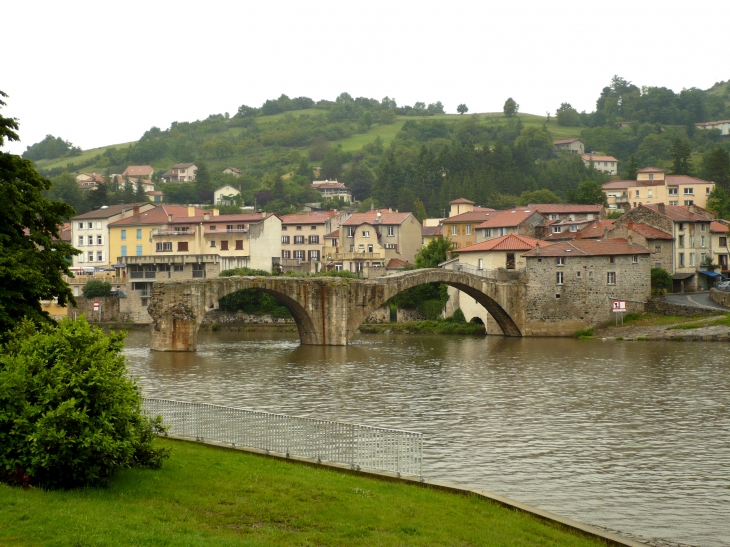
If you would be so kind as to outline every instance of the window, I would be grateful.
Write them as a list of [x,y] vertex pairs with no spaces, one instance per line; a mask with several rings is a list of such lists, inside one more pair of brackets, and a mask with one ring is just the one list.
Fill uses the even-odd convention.
[[678,245],[679,247],[684,248],[685,244],[684,243],[684,235],[680,235],[678,239]]
[[173,271],[176,272],[183,272],[184,268],[184,266],[183,265],[179,265],[175,264],[177,265],[173,265]]
[[472,231],[472,225],[466,225],[466,235],[471,235]]
[[282,251],[282,258],[287,259],[289,259],[291,256],[291,251],[287,251]]
[[188,251],[188,242],[178,242],[178,249],[177,247],[178,252],[183,251]]
[[706,187],[706,195],[709,195],[711,193],[710,188],[711,187]]
[[700,264],[706,264],[707,262],[707,254],[705,253],[701,253],[700,258]]
[[302,230],[302,226],[301,225],[297,225],[299,226],[296,226],[296,230]]
[[635,193],[635,197],[638,198],[640,197],[640,190],[636,190]]
[[352,243],[350,246],[350,252],[354,252],[354,246]]
[[688,265],[692,266],[690,267],[695,266],[695,253],[689,253],[689,258],[690,264]]
[[394,236],[394,226],[388,226],[387,229],[387,235],[390,236]]
[[684,195],[687,196],[694,195],[694,189],[692,188],[684,188]]
[[615,285],[616,283],[616,273],[614,272],[607,272],[607,284],[610,285]]
[[216,242],[215,240],[211,240],[210,242],[210,246],[211,248],[215,248],[216,246]]
[[89,252],[88,255],[88,260],[89,262],[93,262],[94,260],[94,254],[93,252]]
[[309,238],[309,243],[312,244],[319,244],[319,236],[317,235],[310,235]]
[[352,226],[348,226],[347,229],[347,237],[354,237],[355,233],[355,227]]
[[364,238],[368,238],[370,237],[370,233],[369,230],[366,230],[362,231],[362,237]]
[[97,252],[97,261],[102,262],[104,259],[104,253],[102,252]]
[[690,235],[690,247],[693,248],[695,247],[695,240],[694,235]]
[[657,245],[655,246],[655,250],[654,252],[658,254],[659,253],[661,253],[661,245]]
[[513,253],[507,253],[506,256],[506,269],[515,269],[516,264],[515,259],[515,254]]
[[478,269],[481,270],[483,269],[483,259],[479,258],[481,259],[478,259]]
[[309,261],[318,262],[320,259],[319,255],[319,251],[315,250],[313,251],[309,251]]
[[[167,252],[172,251],[172,243],[170,242],[164,242],[160,243],[156,243],[156,251],[159,252]],[[126,249],[126,245],[124,248]]]
[[649,180],[654,180],[654,176],[653,174],[649,174]]
[[632,255],[632,260],[630,261],[634,264],[637,264],[638,262],[638,255]]
[[294,243],[295,245],[299,245],[304,244],[305,241],[304,236],[294,236]]
[[284,244],[289,244],[290,242],[290,236],[281,236],[281,243]]
[[233,225],[226,225],[226,231],[230,233],[231,232],[233,231]]
[[78,227],[79,230],[83,230],[84,228],[84,224],[83,222],[79,222],[77,227]]
[[484,229],[483,232],[485,238],[491,238],[492,236],[492,230],[491,228],[489,229]]
[[653,192],[650,188],[648,191],[648,198],[652,198],[653,196]]
[[669,203],[669,205],[678,205],[678,201],[674,200],[675,201],[670,200]]
[[706,224],[700,224],[700,230],[704,232],[705,230],[706,232]]
[[89,229],[93,229],[93,224],[92,222],[88,222],[87,224],[87,228]]
[[229,244],[228,240],[222,240],[220,243],[220,250],[227,250],[229,249],[228,242]]
[[78,246],[83,246],[84,244],[84,236],[78,236]]
[[385,243],[384,248],[387,249],[397,249],[397,245],[392,243]]
[[578,226],[576,225],[571,225],[570,227],[570,231],[573,232],[577,232],[578,230]]
[[556,273],[556,284],[559,285],[563,285],[564,283],[564,272],[561,271]]
[[237,228],[237,231],[241,232],[245,231],[246,227],[245,225],[237,225],[236,230]]
[[243,240],[236,240],[235,243],[235,249],[238,250],[243,250],[244,248],[243,244]]
[[216,231],[216,225],[211,225],[209,228],[210,231]]
[[722,236],[720,237],[719,238],[719,245],[725,247],[727,247],[727,238],[726,236]]
[[305,256],[305,251],[301,250],[297,250],[299,251],[294,251],[294,259],[304,260]]
[[701,247],[704,248],[706,247],[706,236],[702,235],[701,238]]
[[141,238],[142,240],[142,229],[137,229],[136,232],[136,239],[140,240]]
[[311,228],[311,230],[316,230],[316,226],[314,225],[312,225]]
[[590,274],[588,276],[592,281],[593,277],[593,271],[589,271],[588,273]]
[[142,246],[143,245],[136,245],[136,256],[142,256],[143,251]]
[[121,256],[127,256],[127,247],[128,246],[125,245],[121,246]]
[[613,255],[610,255],[609,258],[609,262],[610,264],[614,264],[615,262],[615,258],[617,258]]
[[122,229],[121,232],[121,240],[126,240],[127,238],[126,229]]
[[368,253],[372,253],[373,251],[373,245],[371,244],[370,243],[367,247],[367,251]]
[[558,220],[559,216],[558,214],[551,214],[550,217],[551,220]]
[[94,244],[94,240],[92,235],[88,236],[88,245],[92,245]]
[[694,205],[694,201],[692,200],[684,200],[684,204],[685,206],[689,206]]
[[684,267],[685,265],[685,257],[684,253],[679,253],[679,263],[680,267]]
[[288,229],[288,227],[284,225],[282,227],[282,231],[287,231]]
[[455,224],[451,226],[451,235],[456,235],[458,234],[457,229],[457,224],[456,226]]
[[97,245],[103,245],[103,237],[102,235],[98,235],[97,238]]
[[331,241],[331,246],[333,247],[337,247],[338,245],[338,240],[334,238],[332,238]]
[[458,243],[454,242],[452,244],[452,249],[457,249],[457,244]]
[[502,236],[507,235],[507,228],[501,227],[503,228],[497,228],[497,236]]
[[677,196],[678,194],[678,188],[669,188],[669,196]]
[[557,233],[557,234],[561,233],[561,227],[559,226],[553,226],[552,229],[552,233]]
[[560,266],[564,265],[565,263],[565,257],[557,257],[556,260],[556,264]]

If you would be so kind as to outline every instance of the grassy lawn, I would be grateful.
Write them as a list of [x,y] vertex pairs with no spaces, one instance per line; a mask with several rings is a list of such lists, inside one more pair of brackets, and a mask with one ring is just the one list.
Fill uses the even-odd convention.
[[285,462],[226,449],[169,440],[158,441],[174,450],[171,458],[160,471],[130,470],[120,475],[109,489],[60,492],[21,489],[0,485],[0,546],[141,546],[326,545],[583,546],[604,544],[569,532],[472,496],[461,496],[404,484],[384,482],[319,468]]
[[49,160],[39,160],[34,162],[37,168],[41,170],[48,170],[60,167],[65,167],[70,163],[80,165],[92,159],[97,155],[101,155],[107,148],[115,148],[122,149],[127,148],[136,143],[136,141],[132,142],[106,146],[82,151],[81,155],[70,157],[66,157]]
[[[706,319],[708,315],[699,315],[688,317],[664,315],[654,313],[632,314],[625,315],[623,325],[619,324],[618,327],[625,326],[658,326],[679,324],[682,323],[695,322],[699,319]],[[613,328],[617,325],[611,324],[606,328]]]

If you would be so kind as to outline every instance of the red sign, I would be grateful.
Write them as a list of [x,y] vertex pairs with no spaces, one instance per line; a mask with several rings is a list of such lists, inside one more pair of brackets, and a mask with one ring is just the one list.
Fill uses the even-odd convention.
[[99,311],[100,307],[100,303],[97,301],[95,301],[93,305],[93,311]]
[[626,301],[624,300],[614,300],[612,303],[612,308],[613,312],[625,312],[626,310]]

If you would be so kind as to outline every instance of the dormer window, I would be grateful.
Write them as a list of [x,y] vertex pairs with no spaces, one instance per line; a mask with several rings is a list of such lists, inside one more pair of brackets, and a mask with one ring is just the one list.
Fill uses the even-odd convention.
[[654,180],[654,174],[651,174],[650,172],[649,176],[649,180]]

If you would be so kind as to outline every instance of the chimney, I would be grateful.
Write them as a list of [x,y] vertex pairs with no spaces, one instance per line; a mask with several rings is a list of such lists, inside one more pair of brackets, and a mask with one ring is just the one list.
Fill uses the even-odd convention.
[[193,206],[188,206],[188,217],[194,217],[195,215],[195,207]]
[[633,239],[631,235],[629,235],[627,239],[629,246],[632,246],[633,244]]
[[212,214],[215,218],[215,216],[219,216],[220,213],[218,208],[213,208],[212,210]]
[[582,230],[579,230],[576,234],[575,239],[582,239]]
[[665,205],[664,203],[661,203],[657,204],[657,209],[660,214],[666,214],[666,210]]
[[539,255],[540,253],[540,247],[539,243],[536,243],[535,248],[535,255]]
[[604,228],[603,239],[608,239],[609,237],[609,233],[608,228]]
[[627,223],[627,229],[629,232],[633,231],[633,223],[634,222],[630,221],[628,222]]
[[140,214],[140,208],[138,204],[134,204],[133,207],[133,217],[136,219],[138,219]]
[[172,214],[168,214],[168,221],[171,222],[174,220],[174,215]]
[[203,217],[205,221],[209,221],[210,219],[210,214],[211,213],[208,212],[204,213]]
[[692,213],[696,213],[696,209],[695,205],[690,205],[689,207],[689,211]]

